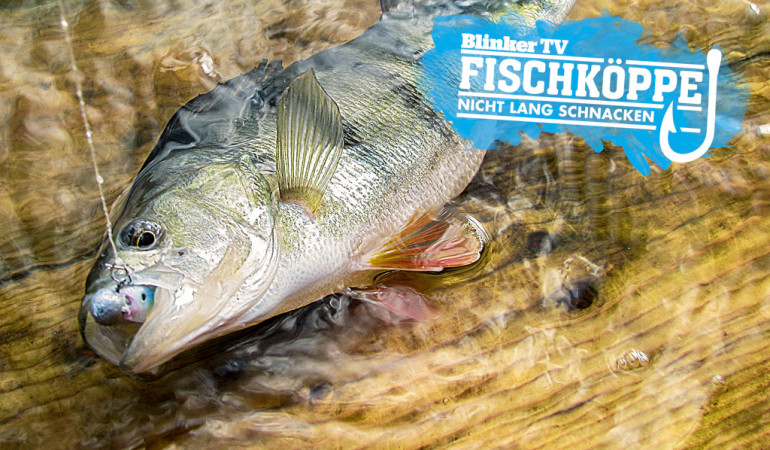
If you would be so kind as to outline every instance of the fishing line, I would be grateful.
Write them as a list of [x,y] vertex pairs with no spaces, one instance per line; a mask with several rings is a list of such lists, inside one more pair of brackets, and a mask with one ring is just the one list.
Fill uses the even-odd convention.
[[112,226],[102,186],[104,180],[99,171],[97,162],[96,153],[92,138],[92,133],[89,122],[87,118],[85,104],[83,97],[82,86],[76,61],[73,47],[69,31],[69,25],[65,16],[65,11],[63,0],[58,0],[58,4],[60,12],[60,22],[65,38],[73,72],[77,97],[84,126],[87,143],[90,151],[91,160],[102,208],[106,221],[107,237],[115,256],[115,260],[117,264],[111,266],[114,269],[118,268],[125,271],[130,281],[130,271],[118,254],[117,249],[112,232]]

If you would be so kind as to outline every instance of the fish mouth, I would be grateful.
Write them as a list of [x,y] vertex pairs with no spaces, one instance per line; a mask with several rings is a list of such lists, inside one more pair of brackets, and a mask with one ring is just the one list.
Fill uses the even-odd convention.
[[[126,349],[117,363],[124,372],[135,374],[149,372],[157,368],[190,345],[189,332],[180,337],[179,327],[180,329],[179,319],[167,314],[161,314],[155,309],[148,315],[147,319],[137,331]],[[171,294],[167,289],[156,289],[156,298],[158,309],[171,309],[167,306],[172,303]],[[166,317],[161,324],[161,316]],[[167,317],[173,317],[170,322]]]
[[79,321],[81,336],[91,349],[96,352],[99,356],[113,364],[118,365],[125,352],[129,346],[134,336],[142,325],[138,322],[124,321],[119,321],[111,325],[105,325],[98,322],[90,312],[89,298],[86,297],[81,308],[79,315]]
[[147,315],[153,308],[155,294],[162,288],[149,284],[118,284],[108,283],[99,283],[100,287],[86,294],[83,299],[79,313],[80,332],[85,342],[101,357],[115,364],[119,362],[134,337],[140,328]]
[[199,305],[226,305],[228,302],[198,291],[194,296],[181,290],[174,292],[158,287],[155,294],[155,305],[147,317],[146,321],[139,327],[117,363],[124,372],[137,375],[157,372],[163,365],[182,353],[212,339],[246,327],[246,323],[236,318],[243,312],[239,310],[233,311],[226,308],[208,308]]
[[[228,251],[227,260],[219,264],[213,273],[203,278],[189,277],[183,272],[160,264],[144,270],[131,273],[134,280],[121,284],[106,276],[93,281],[88,293],[84,298],[80,313],[81,334],[91,348],[104,359],[119,366],[126,373],[136,375],[147,373],[157,374],[165,363],[187,350],[207,341],[244,328],[273,310],[260,305],[259,312],[251,311],[256,304],[275,305],[272,296],[266,304],[264,297],[274,278],[278,265],[272,263],[277,253],[271,244],[259,253],[248,247],[248,252]],[[152,306],[145,308],[139,301],[144,293],[147,301],[152,297]],[[99,308],[100,304],[113,308]],[[254,265],[261,268],[254,272]]]
[[[247,323],[241,317],[249,305],[244,303],[237,307],[228,307],[230,296],[222,297],[209,293],[213,289],[198,288],[187,286],[164,287],[142,284],[119,286],[104,284],[102,288],[84,296],[79,315],[81,334],[84,340],[100,357],[120,367],[123,372],[133,375],[158,375],[163,365],[185,351],[209,340],[246,327]],[[142,293],[149,299],[151,291],[153,303],[144,316],[137,311]]]

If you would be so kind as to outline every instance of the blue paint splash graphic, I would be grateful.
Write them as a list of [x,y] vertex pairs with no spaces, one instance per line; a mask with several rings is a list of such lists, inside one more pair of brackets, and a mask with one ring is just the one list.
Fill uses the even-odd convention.
[[713,49],[708,56],[698,49],[692,53],[680,33],[666,50],[638,42],[644,35],[643,25],[607,15],[597,18],[563,22],[560,26],[539,20],[534,28],[523,25],[524,21],[515,16],[504,17],[499,24],[472,16],[436,17],[432,34],[435,48],[427,51],[422,60],[425,75],[420,80],[420,88],[436,109],[441,111],[462,137],[472,140],[475,148],[493,149],[500,140],[517,146],[523,133],[535,139],[544,131],[556,133],[567,131],[581,137],[597,152],[602,152],[605,141],[621,146],[633,166],[646,177],[651,171],[646,158],[665,170],[672,161],[684,162],[707,155],[707,149],[727,146],[730,138],[740,132],[749,92],[739,75],[732,73],[718,50]]

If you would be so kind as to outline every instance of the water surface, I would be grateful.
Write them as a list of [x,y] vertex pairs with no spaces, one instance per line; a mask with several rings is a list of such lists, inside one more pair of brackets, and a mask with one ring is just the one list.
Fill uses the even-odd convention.
[[711,151],[711,157],[641,177],[614,146],[596,154],[578,136],[550,134],[490,153],[477,177],[455,205],[482,220],[493,238],[487,256],[475,269],[442,276],[414,275],[427,290],[440,317],[424,323],[401,321],[374,307],[338,295],[192,355],[158,381],[132,380],[82,346],[75,320],[93,255],[105,229],[75,88],[75,76],[80,79],[108,202],[130,183],[172,114],[190,99],[268,59],[290,63],[353,38],[377,20],[380,11],[375,1],[210,2],[191,0],[164,2],[65,1],[79,74],[72,74],[57,2],[13,2],[0,9],[0,165],[0,443],[21,446],[91,447],[263,445],[297,447],[543,446],[676,447],[715,445],[759,447],[768,440],[770,309],[770,180],[770,105],[767,81],[770,70],[770,5],[740,1],[579,1],[569,18],[597,17],[602,10],[644,24],[654,45],[667,46],[679,32],[695,47],[721,46],[733,72],[741,73],[751,92],[743,133],[728,147]]

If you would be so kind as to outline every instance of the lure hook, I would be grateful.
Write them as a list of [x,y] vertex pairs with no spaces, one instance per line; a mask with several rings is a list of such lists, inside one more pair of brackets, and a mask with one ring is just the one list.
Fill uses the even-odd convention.
[[[110,268],[110,276],[117,284],[116,288],[116,292],[118,292],[124,287],[128,284],[133,283],[130,270],[129,270],[128,266],[105,263],[105,267]],[[125,276],[120,279],[116,276],[116,272],[124,272]]]

